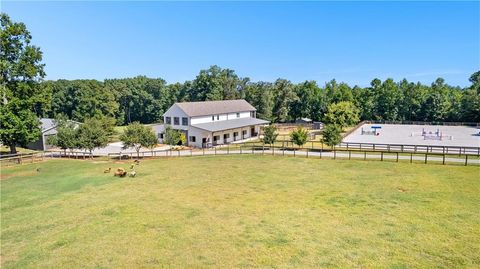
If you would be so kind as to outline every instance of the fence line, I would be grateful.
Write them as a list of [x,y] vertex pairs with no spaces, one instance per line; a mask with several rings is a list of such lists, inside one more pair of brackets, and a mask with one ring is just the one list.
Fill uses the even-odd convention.
[[365,123],[374,124],[393,124],[414,125],[434,125],[453,126],[470,126],[479,127],[480,123],[476,122],[436,122],[416,121],[364,121]]
[[137,158],[137,156],[143,158],[180,157],[195,156],[220,155],[248,154],[266,154],[298,157],[315,158],[349,159],[374,160],[386,161],[387,160],[406,160],[411,162],[416,161],[422,161],[422,163],[435,162],[445,164],[449,164],[480,165],[480,155],[476,154],[468,154],[464,151],[459,154],[458,152],[436,151],[428,148],[423,150],[419,148],[415,151],[409,150],[403,144],[403,151],[400,151],[390,145],[389,149],[379,148],[374,143],[372,148],[363,147],[359,149],[349,145],[324,148],[315,148],[313,145],[315,141],[311,141],[311,147],[298,148],[284,145],[280,146],[251,142],[247,142],[239,144],[228,144],[222,147],[217,147],[206,149],[192,149],[145,151],[141,152],[137,155],[137,152],[124,152],[110,153],[106,155],[91,155],[87,152],[75,152],[53,151],[37,153],[14,157],[0,159],[0,164],[5,166],[39,162],[49,158],[65,158],[82,159],[84,160],[96,157],[104,157],[121,160]]
[[[407,153],[383,151],[374,150],[376,151],[366,150],[362,151],[341,149],[326,150],[305,148],[301,149],[275,146],[245,145],[239,145],[236,147],[215,148],[196,150],[191,149],[181,150],[166,150],[159,154],[153,155],[153,153],[144,155],[143,157],[163,158],[168,157],[214,156],[219,155],[241,155],[245,154],[260,155],[287,156],[311,158],[316,158],[320,159],[325,158],[335,159],[364,160],[395,161],[395,162],[406,161],[411,163],[416,162],[427,163],[440,163],[444,165],[450,164],[465,165],[480,165],[480,158],[473,159],[471,155],[465,155],[459,158],[457,155],[451,155],[440,153],[431,152],[417,153],[411,152]],[[136,156],[136,154],[113,153],[108,156],[111,158],[116,158],[120,159],[126,156],[130,159]]]

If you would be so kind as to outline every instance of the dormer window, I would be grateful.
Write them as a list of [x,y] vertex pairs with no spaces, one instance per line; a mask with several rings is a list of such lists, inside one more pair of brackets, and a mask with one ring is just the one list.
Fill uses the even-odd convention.
[[219,115],[215,116],[217,117],[217,120],[219,120]]
[[236,113],[236,117],[239,118],[240,118],[240,113]]
[[216,120],[215,119],[215,117],[216,116],[212,115],[212,121]]

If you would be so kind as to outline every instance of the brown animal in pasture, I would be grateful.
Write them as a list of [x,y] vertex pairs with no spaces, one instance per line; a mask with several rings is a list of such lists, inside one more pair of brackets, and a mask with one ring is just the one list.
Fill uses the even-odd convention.
[[114,176],[123,177],[125,177],[127,174],[128,173],[124,170],[126,169],[120,168],[119,168],[114,172]]
[[136,175],[136,171],[131,171],[129,174],[130,177],[135,177]]
[[111,172],[111,168],[107,168],[109,169],[104,170],[104,173],[110,173]]

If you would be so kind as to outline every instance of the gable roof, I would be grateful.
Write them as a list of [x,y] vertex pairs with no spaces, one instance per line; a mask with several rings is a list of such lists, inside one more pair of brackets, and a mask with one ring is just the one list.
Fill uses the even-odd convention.
[[257,111],[253,106],[243,99],[239,99],[235,100],[210,101],[192,102],[188,102],[174,103],[189,116],[201,116],[217,114],[221,114],[238,112],[247,111]]
[[[49,118],[40,118],[40,124],[41,132],[44,133],[48,131],[57,127],[57,124],[55,119]],[[78,125],[82,123],[80,123],[72,120],[68,120],[68,121],[73,122]]]
[[55,127],[56,127],[55,120],[50,118],[41,118],[40,121],[40,125],[41,131],[42,133]]

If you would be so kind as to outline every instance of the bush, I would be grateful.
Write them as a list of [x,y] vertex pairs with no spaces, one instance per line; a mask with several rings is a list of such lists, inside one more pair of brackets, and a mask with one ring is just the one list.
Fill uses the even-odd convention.
[[298,128],[290,133],[290,136],[294,144],[295,144],[301,147],[307,142],[308,138],[308,131],[305,129],[301,127],[298,127]]
[[274,144],[278,136],[277,129],[275,125],[273,124],[270,125],[264,128],[264,135],[263,142],[266,144]]
[[167,126],[165,130],[164,138],[164,142],[169,145],[175,146],[178,145],[185,145],[186,143],[186,138],[185,134],[177,130],[173,129],[169,126]]
[[340,143],[341,141],[341,127],[333,124],[329,124],[324,127],[322,134],[323,134],[322,141],[325,144],[329,146],[334,146]]

